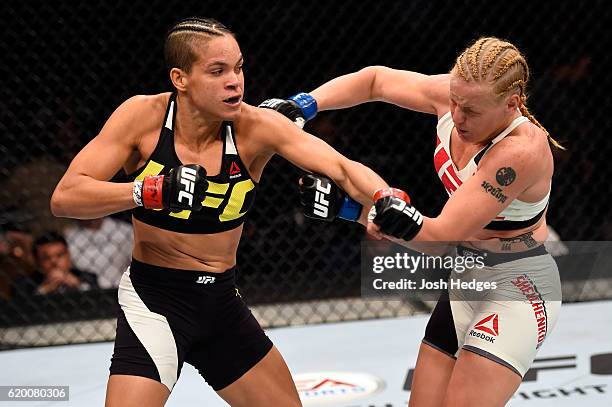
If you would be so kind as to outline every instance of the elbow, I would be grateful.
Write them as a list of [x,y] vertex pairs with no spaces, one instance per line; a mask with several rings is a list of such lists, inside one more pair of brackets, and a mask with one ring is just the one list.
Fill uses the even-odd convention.
[[368,90],[368,100],[371,101],[376,100],[377,97],[376,92],[376,79],[378,70],[382,67],[378,66],[369,66],[362,69],[360,72],[368,78],[369,87]]
[[361,69],[361,72],[366,75],[370,76],[371,79],[375,79],[376,75],[380,70],[385,68],[384,66],[380,65],[372,65]]
[[387,69],[383,66],[377,66],[369,66],[362,69],[362,72],[368,77],[369,81],[369,100],[371,101],[380,100],[382,97],[382,93],[378,81],[379,76],[382,70]]
[[347,184],[351,178],[350,175],[352,171],[352,168],[356,163],[348,159],[341,159],[336,167],[337,169],[334,173],[333,179],[335,183],[341,187],[346,190]]
[[63,195],[58,186],[53,193],[50,202],[50,209],[52,214],[57,217],[67,217],[66,206],[64,202]]

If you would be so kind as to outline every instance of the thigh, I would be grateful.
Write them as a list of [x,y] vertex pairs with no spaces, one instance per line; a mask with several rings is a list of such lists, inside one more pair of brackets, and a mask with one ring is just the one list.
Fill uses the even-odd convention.
[[522,376],[526,373],[543,343],[555,325],[560,310],[560,291],[556,266],[549,255],[525,258],[500,264],[481,272],[497,283],[497,288],[484,293],[479,301],[462,301],[471,305],[463,337],[459,339],[459,347],[491,360]]
[[[153,307],[151,297],[155,294],[146,289],[133,284],[128,271],[122,278],[118,292],[119,301],[121,308],[118,315],[114,351],[111,361],[110,376],[119,375],[147,378],[159,382],[170,392],[178,379],[188,344],[188,338],[178,333],[171,323],[174,319],[170,313],[156,305]],[[162,301],[156,297],[156,301]]]
[[225,299],[218,304],[216,308],[218,319],[215,320],[212,336],[194,344],[185,357],[185,361],[195,367],[210,386],[216,391],[223,389],[236,381],[251,369],[269,353],[273,345],[249,309],[239,296],[234,295],[232,299]]
[[490,359],[463,349],[460,352],[452,372],[443,403],[443,407],[470,407],[474,406],[485,407],[500,407],[505,406],[521,383],[522,378],[511,369]]
[[461,344],[457,341],[459,336],[458,327],[460,331],[462,326],[457,326],[457,317],[463,313],[457,311],[456,305],[457,301],[449,301],[449,295],[448,291],[444,291],[441,295],[429,319],[424,335],[423,342],[454,359]]
[[482,302],[480,307],[474,313],[473,319],[469,325],[462,349],[478,354],[506,367],[517,375],[522,377],[527,372],[544,340],[557,319],[559,308],[559,302],[543,302],[534,304],[523,301],[513,300],[509,301],[494,301]]
[[437,407],[442,405],[445,395],[445,389],[447,388],[455,363],[455,359],[446,353],[432,347],[426,343],[422,343],[420,347],[416,365],[412,381],[409,406],[414,407]]
[[238,379],[231,384],[217,392],[225,401],[233,407],[258,407],[281,406],[286,407],[301,406],[297,390],[286,364],[279,351],[273,346],[265,357]]
[[155,380],[144,377],[124,375],[113,375],[109,377],[107,385],[105,407],[140,407],[144,406],[151,407],[162,407],[165,403],[169,396],[170,392],[166,386]]
[[446,387],[450,378],[458,349],[458,344],[455,317],[449,298],[448,292],[443,292],[428,322],[420,349],[412,381],[409,406],[440,406],[443,400]]

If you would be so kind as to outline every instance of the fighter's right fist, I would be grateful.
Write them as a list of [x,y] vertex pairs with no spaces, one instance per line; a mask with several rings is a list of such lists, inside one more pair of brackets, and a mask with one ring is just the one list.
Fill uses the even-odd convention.
[[306,217],[327,221],[333,221],[336,217],[350,221],[358,221],[360,217],[362,209],[362,205],[354,200],[341,189],[328,177],[318,174],[312,174],[308,173],[301,177],[299,184],[300,198],[303,208],[303,212]]
[[[146,176],[143,180],[140,186],[141,196],[141,205],[149,209],[168,209],[173,212],[178,212],[184,210],[193,210],[197,211],[202,208],[202,204],[208,185],[206,178],[206,170],[201,166],[197,164],[190,164],[181,166],[171,169],[167,175]],[[134,184],[134,200],[138,206],[138,192],[139,186],[136,181]]]
[[423,223],[423,216],[416,208],[411,205],[409,197],[407,193],[399,189],[393,188],[384,188],[376,191],[373,198],[375,204],[368,215],[368,219],[380,227],[380,231],[385,234],[408,241],[412,239],[418,234],[422,227]]

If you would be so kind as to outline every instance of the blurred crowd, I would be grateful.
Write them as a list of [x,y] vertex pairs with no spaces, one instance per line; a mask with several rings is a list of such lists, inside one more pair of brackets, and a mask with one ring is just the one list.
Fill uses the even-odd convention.
[[[0,302],[27,300],[31,296],[62,294],[72,291],[85,291],[99,288],[104,289],[117,287],[122,274],[130,263],[133,243],[132,228],[128,222],[110,217],[98,219],[70,222],[64,227],[44,229],[37,233],[26,227],[27,222],[4,221],[0,226]],[[39,222],[45,223],[39,218]]]

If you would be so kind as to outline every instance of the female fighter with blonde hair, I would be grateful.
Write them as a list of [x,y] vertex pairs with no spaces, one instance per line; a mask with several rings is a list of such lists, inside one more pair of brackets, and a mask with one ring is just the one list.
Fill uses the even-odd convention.
[[[546,216],[553,172],[552,148],[562,148],[533,116],[526,106],[529,71],[525,58],[513,44],[497,38],[479,38],[459,55],[450,73],[432,76],[380,66],[373,66],[333,79],[308,94],[301,93],[285,101],[266,102],[299,124],[313,117],[317,111],[346,108],[370,101],[382,101],[438,117],[436,146],[433,158],[436,172],[450,197],[438,217],[425,217],[411,204],[407,194],[397,188],[377,191],[368,230],[375,235],[401,241],[408,245],[413,241],[458,242],[457,255],[478,255],[486,259],[484,270],[468,270],[462,275],[492,278],[501,289],[478,296],[459,290],[451,290],[443,295],[432,314],[421,345],[413,381],[410,406],[503,406],[516,391],[542,343],[556,323],[561,303],[559,274],[555,263],[542,244],[547,235]],[[308,212],[314,203],[306,202]]]

